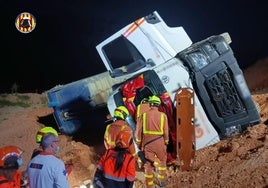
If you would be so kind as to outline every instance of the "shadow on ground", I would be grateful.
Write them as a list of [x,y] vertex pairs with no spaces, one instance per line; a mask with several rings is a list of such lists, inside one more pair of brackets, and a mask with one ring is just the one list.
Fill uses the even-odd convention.
[[[105,109],[98,109],[90,111],[91,112],[85,115],[87,116],[83,116],[83,120],[81,128],[76,132],[72,135],[70,135],[74,141],[79,142],[81,142],[89,146],[94,146],[98,145],[103,144],[103,139],[105,128],[106,127],[104,123],[106,119],[107,111],[107,109],[103,108]],[[59,128],[54,118],[53,114],[50,114],[50,115],[39,117],[38,122],[45,125],[46,126],[50,126],[54,128],[60,133]]]

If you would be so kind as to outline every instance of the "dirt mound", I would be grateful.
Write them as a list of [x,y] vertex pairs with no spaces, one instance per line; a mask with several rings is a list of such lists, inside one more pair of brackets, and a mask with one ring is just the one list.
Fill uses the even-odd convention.
[[251,92],[263,90],[268,88],[268,58],[265,58],[258,61],[251,66],[247,68],[243,71],[245,79],[247,82],[249,88]]

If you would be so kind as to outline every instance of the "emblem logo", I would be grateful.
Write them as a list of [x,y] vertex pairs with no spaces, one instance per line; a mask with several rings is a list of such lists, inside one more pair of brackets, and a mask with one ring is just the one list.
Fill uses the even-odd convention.
[[164,77],[163,75],[161,79],[164,84],[167,84],[169,81],[169,77],[165,75]]
[[18,31],[19,31],[26,34],[27,33],[28,33],[32,32],[35,28],[36,24],[36,20],[34,16],[31,14],[27,12],[22,12],[24,13],[19,14],[16,19],[15,21],[15,25]]

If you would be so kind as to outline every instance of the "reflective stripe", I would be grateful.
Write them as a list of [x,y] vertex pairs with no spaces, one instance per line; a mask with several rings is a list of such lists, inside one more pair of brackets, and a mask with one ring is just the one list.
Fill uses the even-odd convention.
[[105,139],[108,145],[111,146],[115,146],[115,141],[113,141],[110,139],[109,138],[109,133],[110,135],[109,130],[111,126],[111,124],[109,124],[106,129],[105,135]]
[[150,181],[146,184],[149,185],[153,185],[155,183],[152,181]]
[[156,166],[160,164],[156,161],[154,161],[153,165]]
[[143,127],[143,134],[156,135],[163,135],[164,133],[164,124],[165,118],[164,120],[164,115],[165,114],[161,113],[160,120],[160,131],[156,131],[148,130],[147,125],[147,119],[146,115],[148,114],[144,113],[143,114],[143,119],[142,123]]
[[109,131],[108,131],[111,125],[112,124],[109,124],[106,129],[105,136],[105,138],[107,138],[109,133]]
[[125,177],[122,178],[118,177],[112,175],[104,174],[104,177],[108,179],[117,181],[122,182],[126,181],[125,180]]
[[140,109],[141,105],[138,105],[136,111],[136,117],[137,119],[140,115]]
[[165,179],[165,176],[158,174],[157,178],[158,176],[158,179]]
[[147,178],[153,178],[153,174],[144,174],[144,177]]
[[121,131],[125,129],[126,126],[124,125],[121,126]]
[[145,20],[144,16],[143,18],[141,18],[134,22],[127,30],[127,32],[126,30],[123,34],[123,36],[127,37],[137,29],[139,28],[137,27],[141,27],[140,26]]
[[109,145],[110,146],[115,146],[115,141],[107,140],[107,142]]
[[[111,146],[115,146],[116,144],[115,145],[115,140],[113,140],[109,139],[109,134],[110,134],[109,130],[112,124],[109,124],[106,129],[105,136],[106,142]],[[125,129],[126,127],[126,125],[122,125],[120,129],[121,131]]]
[[164,171],[168,169],[165,167],[158,167],[159,172],[160,171]]

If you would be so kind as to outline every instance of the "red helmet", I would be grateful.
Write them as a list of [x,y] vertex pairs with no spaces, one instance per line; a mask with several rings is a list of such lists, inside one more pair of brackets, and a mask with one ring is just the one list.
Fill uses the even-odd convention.
[[116,147],[121,148],[128,148],[131,144],[133,142],[131,132],[129,131],[122,131],[117,135],[115,143],[116,145]]
[[0,148],[0,168],[7,168],[14,167],[18,167],[17,161],[21,158],[21,155],[23,151],[18,147],[16,146],[7,146]]

